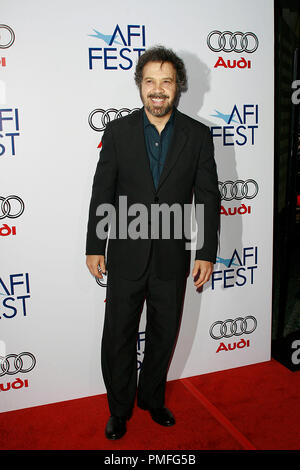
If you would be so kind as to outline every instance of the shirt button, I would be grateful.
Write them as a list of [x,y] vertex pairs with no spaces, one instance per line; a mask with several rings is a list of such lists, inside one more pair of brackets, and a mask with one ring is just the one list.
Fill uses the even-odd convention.
[[160,144],[157,142],[155,142],[155,146],[158,146]]

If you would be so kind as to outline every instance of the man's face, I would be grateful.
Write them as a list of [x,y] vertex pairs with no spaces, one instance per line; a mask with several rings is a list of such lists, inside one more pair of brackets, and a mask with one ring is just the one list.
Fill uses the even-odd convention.
[[140,89],[141,98],[145,108],[150,114],[156,117],[162,117],[168,114],[172,109],[177,96],[176,71],[173,65],[169,62],[148,62],[143,69],[143,77]]

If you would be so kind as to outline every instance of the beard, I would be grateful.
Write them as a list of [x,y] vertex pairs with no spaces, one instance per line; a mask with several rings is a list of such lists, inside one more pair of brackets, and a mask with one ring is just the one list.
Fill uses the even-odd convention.
[[[169,96],[162,93],[151,93],[145,98],[144,99],[141,93],[140,93],[142,101],[144,105],[144,106],[150,114],[156,117],[162,117],[168,114],[172,109],[176,100],[177,96],[176,94],[173,100],[169,100]],[[152,99],[163,99],[162,103],[160,105],[159,103],[153,104],[151,100]]]

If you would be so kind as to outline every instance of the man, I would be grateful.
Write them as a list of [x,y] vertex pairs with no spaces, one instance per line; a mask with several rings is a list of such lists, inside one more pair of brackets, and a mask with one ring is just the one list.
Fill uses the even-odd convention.
[[[191,204],[193,195],[195,204],[204,204],[204,243],[197,247],[193,273],[195,287],[199,288],[209,280],[216,257],[219,214],[219,194],[212,139],[208,128],[201,123],[179,112],[176,107],[181,91],[185,91],[187,80],[183,61],[172,51],[159,46],[149,49],[140,57],[136,67],[135,78],[144,107],[128,116],[115,120],[107,125],[103,136],[101,154],[94,178],[88,225],[86,254],[88,267],[93,276],[100,278],[108,271],[106,305],[101,354],[102,369],[111,415],[105,428],[106,438],[117,439],[126,433],[126,421],[131,415],[137,390],[137,406],[149,411],[153,420],[163,426],[170,426],[176,423],[171,411],[165,407],[165,387],[168,368],[178,333],[186,282],[190,264],[190,252],[186,247],[186,235],[177,238],[174,233],[182,223],[177,215],[169,218],[169,236],[165,238],[151,217],[151,210],[155,204],[171,207],[175,204],[180,208]],[[120,235],[120,228],[126,219],[126,229],[133,221],[134,209],[124,214],[124,196],[128,207],[133,209],[139,204],[148,209],[149,236],[133,237]],[[140,317],[145,299],[147,308],[147,319],[144,358],[137,387],[137,368],[136,345]],[[104,219],[104,213],[99,210],[103,204],[111,204],[116,210],[116,226],[109,238],[106,263],[106,235],[96,233]]]

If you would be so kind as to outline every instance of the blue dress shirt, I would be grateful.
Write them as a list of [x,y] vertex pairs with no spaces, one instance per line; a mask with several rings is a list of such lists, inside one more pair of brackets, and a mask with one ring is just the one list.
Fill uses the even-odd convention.
[[159,181],[160,176],[163,168],[170,143],[172,138],[174,125],[174,117],[175,113],[174,110],[160,135],[155,126],[151,124],[144,110],[143,116],[144,120],[144,132],[146,147],[150,163],[150,167],[152,174],[155,187],[157,189]]

